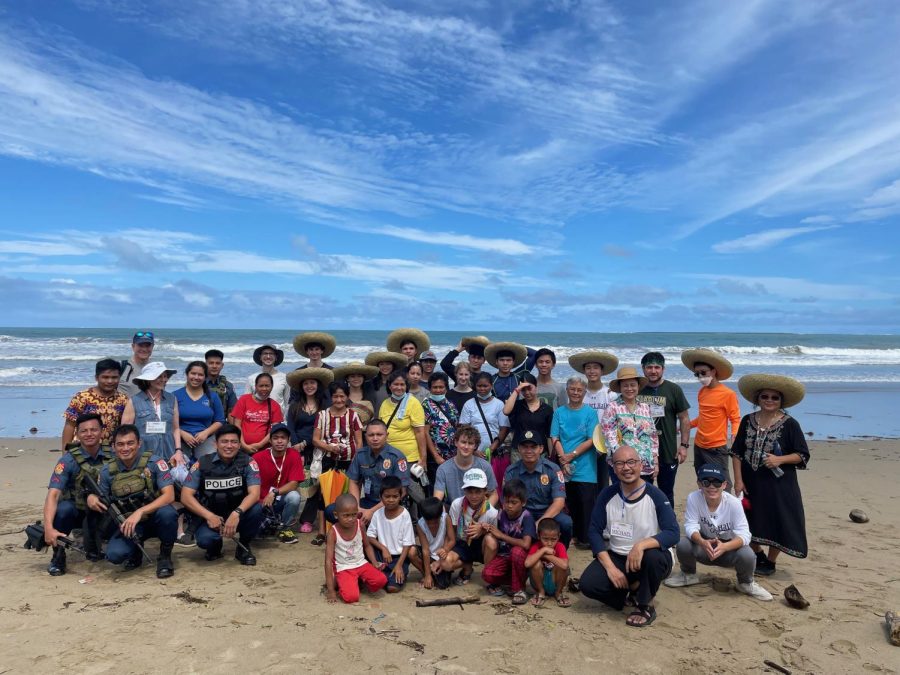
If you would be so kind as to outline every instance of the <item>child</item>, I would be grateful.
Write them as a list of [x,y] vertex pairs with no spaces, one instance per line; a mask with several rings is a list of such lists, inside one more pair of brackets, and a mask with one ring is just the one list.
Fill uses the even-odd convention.
[[372,546],[358,519],[359,506],[355,496],[343,493],[335,502],[335,512],[337,521],[328,533],[326,540],[325,570],[327,597],[329,604],[337,601],[337,592],[345,603],[356,603],[360,598],[359,582],[362,581],[370,592],[376,592],[385,586],[387,579],[373,564],[375,560]]
[[375,555],[380,564],[380,568],[387,577],[386,592],[391,593],[399,592],[405,584],[410,562],[409,557],[410,549],[415,543],[412,521],[409,512],[400,505],[402,494],[402,482],[397,476],[387,476],[382,479],[380,495],[383,508],[375,511],[366,533],[372,540]]
[[450,586],[450,573],[442,570],[441,564],[455,544],[455,537],[449,516],[445,514],[441,500],[431,496],[423,502],[420,509],[422,514],[416,525],[419,547],[413,547],[410,552],[410,562],[423,574],[423,584],[426,589],[436,588],[445,589]]
[[527,488],[520,479],[511,479],[503,484],[503,503],[497,525],[486,525],[486,541],[495,540],[498,544],[498,551],[496,557],[484,566],[482,575],[490,594],[499,597],[505,594],[500,586],[510,582],[513,595],[512,605],[523,605],[527,600],[525,585],[527,575],[525,564],[527,552],[537,535],[533,516],[524,508],[527,498]]
[[452,550],[442,562],[442,570],[449,572],[460,570],[455,583],[463,586],[470,580],[474,562],[490,563],[497,551],[497,540],[493,538],[489,541],[485,540],[486,527],[497,523],[498,512],[486,498],[487,475],[482,469],[470,469],[464,476],[462,485],[464,496],[453,501],[449,513],[450,521],[455,530],[456,542]]
[[560,528],[555,520],[547,518],[539,521],[537,533],[540,540],[532,545],[525,561],[525,566],[530,572],[530,577],[537,594],[532,600],[534,607],[541,607],[549,594],[553,594],[559,607],[571,607],[571,602],[564,592],[569,570],[569,564],[566,549],[560,540]]

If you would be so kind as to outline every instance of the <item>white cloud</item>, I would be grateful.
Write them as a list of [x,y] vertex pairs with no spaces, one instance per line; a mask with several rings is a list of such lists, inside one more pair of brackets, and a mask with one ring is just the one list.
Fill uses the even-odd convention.
[[835,222],[835,217],[828,215],[819,215],[803,218],[800,222],[803,224],[814,225],[825,224],[829,224]]
[[429,231],[413,228],[384,225],[367,228],[360,228],[361,231],[422,243],[468,249],[508,255],[532,254],[536,251],[535,247],[515,239],[497,238],[483,238],[451,232]]
[[804,279],[787,277],[702,274],[685,274],[688,278],[709,279],[715,282],[725,282],[725,286],[718,284],[719,288],[739,289],[744,288],[754,289],[754,296],[766,293],[784,298],[816,299],[830,301],[856,301],[888,300],[894,297],[872,287],[859,284],[834,284],[811,281]]
[[760,251],[776,245],[788,239],[813,232],[834,229],[838,226],[810,226],[806,227],[786,228],[771,229],[753,233],[733,240],[716,243],[711,247],[715,252],[725,254],[747,253]]

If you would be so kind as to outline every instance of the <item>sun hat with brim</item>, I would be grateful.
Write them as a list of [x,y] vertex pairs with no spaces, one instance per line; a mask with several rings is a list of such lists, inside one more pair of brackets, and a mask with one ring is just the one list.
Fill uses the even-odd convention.
[[367,354],[365,361],[366,365],[377,367],[380,362],[390,362],[396,368],[405,368],[408,362],[407,357],[400,353],[391,351],[377,351]]
[[141,374],[133,377],[132,379],[138,380],[137,379],[149,381],[153,381],[165,372],[170,377],[177,372],[175,369],[167,369],[163,362],[151,362],[143,367]]
[[293,340],[293,346],[296,352],[300,355],[306,357],[306,349],[309,344],[318,344],[322,346],[323,350],[322,358],[330,356],[335,351],[336,345],[336,339],[332,335],[327,333],[314,331],[315,332],[307,332],[297,335]]
[[286,379],[289,386],[293,389],[299,389],[303,381],[310,379],[316,379],[323,387],[329,385],[334,379],[333,371],[325,368],[314,368],[299,368],[294,370],[287,374]]
[[600,454],[607,454],[606,442],[602,432],[602,427],[598,424],[594,428],[592,435],[592,439],[595,450]]
[[468,336],[461,339],[463,350],[468,351],[469,345],[479,345],[482,351],[490,344],[490,340],[485,336]]
[[590,363],[596,363],[600,364],[602,374],[608,374],[614,371],[618,366],[619,361],[616,356],[608,352],[596,350],[590,350],[574,354],[568,358],[569,365],[575,370],[579,372],[584,373],[585,366]]
[[733,373],[733,366],[726,358],[719,353],[710,349],[698,348],[683,351],[681,357],[683,363],[689,370],[693,371],[696,363],[704,363],[716,369],[716,379],[719,381],[724,381],[730,378]]
[[505,352],[512,352],[515,367],[525,361],[527,357],[527,351],[526,347],[518,343],[512,342],[498,342],[488,344],[484,349],[485,358],[491,366],[497,368],[497,362],[498,354]]
[[341,381],[345,380],[352,375],[361,375],[366,379],[370,379],[379,373],[377,366],[370,366],[358,361],[354,361],[347,364],[334,368],[333,372],[335,381]]
[[394,352],[400,352],[401,346],[406,342],[411,342],[415,344],[417,353],[428,350],[431,345],[429,336],[422,330],[414,328],[398,328],[390,333],[387,339],[386,344],[388,350]]
[[284,360],[284,352],[273,345],[269,344],[264,344],[254,350],[253,355],[253,361],[258,365],[262,366],[261,357],[262,350],[269,349],[274,351],[276,355],[274,366],[275,367],[279,366]]
[[758,395],[760,391],[767,389],[779,392],[782,397],[781,408],[788,408],[798,404],[802,401],[805,395],[805,388],[803,384],[793,378],[781,375],[756,373],[744,375],[738,380],[738,388],[741,394],[746,400],[755,405],[758,403]]
[[639,391],[648,384],[649,380],[638,372],[634,367],[628,366],[624,366],[617,371],[616,378],[608,383],[608,385],[610,390],[616,393],[620,393],[620,384],[622,381],[634,379],[638,381]]

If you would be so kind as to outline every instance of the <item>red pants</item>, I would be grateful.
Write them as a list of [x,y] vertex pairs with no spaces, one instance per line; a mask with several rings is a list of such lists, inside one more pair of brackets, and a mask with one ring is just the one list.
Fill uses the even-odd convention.
[[505,472],[510,465],[510,459],[509,454],[501,457],[492,457],[491,462],[492,469],[496,479],[498,495],[502,495],[502,489]]
[[370,563],[366,562],[358,568],[336,572],[336,581],[340,597],[346,603],[356,603],[360,597],[360,580],[369,592],[375,592],[383,588],[387,582],[387,577]]
[[491,562],[484,566],[482,576],[486,584],[494,586],[499,586],[509,582],[513,592],[524,591],[527,577],[525,562],[527,555],[526,551],[518,546],[513,546],[509,555],[497,555]]

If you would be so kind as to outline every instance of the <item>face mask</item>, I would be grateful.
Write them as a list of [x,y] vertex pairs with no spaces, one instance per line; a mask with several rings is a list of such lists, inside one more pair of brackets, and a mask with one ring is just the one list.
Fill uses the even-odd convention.
[[699,382],[700,382],[702,386],[709,386],[712,381],[713,378],[710,376],[699,377]]
[[489,393],[485,395],[483,395],[479,393],[477,396],[480,400],[486,401],[490,399],[492,397],[492,393]]
[[391,399],[396,402],[397,402],[401,401],[404,395],[396,396],[398,395],[391,394]]
[[430,394],[429,396],[433,401],[440,402],[444,401],[446,397],[446,395],[442,394]]

